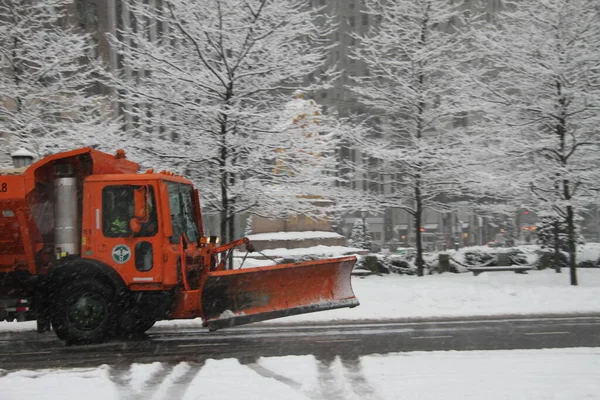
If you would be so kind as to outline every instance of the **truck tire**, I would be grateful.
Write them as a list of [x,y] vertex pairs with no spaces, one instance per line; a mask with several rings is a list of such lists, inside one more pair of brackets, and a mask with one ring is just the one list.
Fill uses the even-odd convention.
[[69,344],[85,344],[100,343],[109,339],[114,325],[116,304],[112,288],[108,285],[97,281],[87,280],[66,283],[59,291],[52,314],[52,326],[57,336]]
[[156,319],[150,316],[145,315],[141,314],[124,314],[121,319],[119,328],[117,332],[120,336],[129,337],[141,336],[155,324]]
[[131,334],[134,336],[138,336],[142,335],[147,331],[154,325],[156,321],[154,319],[150,318],[141,318],[137,320],[136,320],[131,328]]

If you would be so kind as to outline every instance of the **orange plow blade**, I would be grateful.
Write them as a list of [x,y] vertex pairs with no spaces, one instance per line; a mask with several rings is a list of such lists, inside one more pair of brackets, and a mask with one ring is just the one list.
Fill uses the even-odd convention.
[[329,259],[236,270],[210,272],[202,290],[202,308],[205,324],[212,330],[292,315],[346,307],[356,307],[359,303],[352,290],[350,278],[352,269],[356,261],[355,256]]

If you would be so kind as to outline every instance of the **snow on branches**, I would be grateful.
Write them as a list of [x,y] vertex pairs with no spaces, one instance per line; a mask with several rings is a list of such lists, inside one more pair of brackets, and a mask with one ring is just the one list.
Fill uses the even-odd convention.
[[94,47],[88,35],[81,32],[70,23],[68,10],[71,0],[1,0],[0,5],[0,133],[5,136],[2,148],[10,152],[20,147],[26,147],[42,156],[58,150],[70,149],[76,146],[103,144],[109,142],[117,127],[110,119],[111,104],[105,96],[99,95],[98,64],[89,55]]
[[[124,71],[115,81],[128,117],[128,130],[137,143],[138,151],[154,163],[165,164],[190,176],[201,188],[204,209],[220,213],[222,235],[232,230],[228,223],[236,214],[250,210],[254,213],[273,216],[301,211],[310,212],[311,203],[299,201],[297,194],[317,194],[331,166],[311,177],[297,172],[292,175],[275,173],[278,148],[305,138],[297,126],[282,126],[282,120],[292,95],[306,76],[322,67],[325,58],[328,23],[316,24],[316,14],[304,1],[228,0],[165,0],[157,7],[141,1],[129,1],[127,7],[137,29],[123,29],[113,41],[123,60]],[[335,137],[321,118],[319,135],[326,134],[333,146]],[[324,160],[329,153],[318,149]]]
[[369,157],[379,159],[384,168],[392,172],[394,191],[378,200],[389,206],[406,209],[414,218],[417,233],[418,265],[421,261],[422,248],[419,229],[424,208],[447,211],[448,200],[461,196],[461,186],[469,177],[463,172],[468,161],[464,157],[465,147],[473,140],[468,135],[469,103],[461,101],[465,99],[461,71],[465,68],[459,55],[464,49],[464,36],[459,28],[463,12],[450,2],[421,0],[404,0],[391,2],[382,0],[366,0],[367,13],[373,14],[379,22],[364,36],[354,36],[360,44],[352,56],[366,65],[367,75],[355,78],[355,92],[360,102],[379,116],[379,120],[361,143],[364,153]]
[[572,272],[572,283],[577,284],[574,272],[576,237],[574,223],[576,213],[597,199],[599,171],[600,128],[600,10],[595,0],[533,0],[514,3],[495,13],[491,22],[482,20],[474,43],[479,47],[481,65],[474,90],[481,100],[491,105],[486,113],[490,123],[490,138],[496,145],[494,149],[496,153],[501,149],[500,157],[486,156],[489,165],[503,182],[510,182],[518,199],[526,201],[537,210],[556,217],[568,225]]

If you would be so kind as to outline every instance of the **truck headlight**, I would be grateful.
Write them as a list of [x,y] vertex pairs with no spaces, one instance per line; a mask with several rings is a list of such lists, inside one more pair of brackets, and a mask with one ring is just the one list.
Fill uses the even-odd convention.
[[203,244],[209,244],[207,243],[213,244],[217,244],[221,241],[220,240],[219,236],[202,236],[200,239],[200,243]]

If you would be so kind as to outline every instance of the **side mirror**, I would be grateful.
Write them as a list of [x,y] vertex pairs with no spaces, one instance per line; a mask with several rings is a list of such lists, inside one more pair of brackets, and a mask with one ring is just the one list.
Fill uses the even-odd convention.
[[148,186],[141,186],[133,189],[134,211],[134,217],[130,220],[129,225],[132,233],[136,234],[140,232],[142,228],[142,224],[149,220],[149,208],[148,210],[149,202],[148,197],[149,191]]
[[132,218],[130,221],[130,229],[132,233],[137,234],[141,231],[142,226],[142,222],[138,219],[136,218]]
[[148,206],[148,186],[142,186],[133,190],[134,197],[134,218],[140,222],[145,222],[149,219]]

